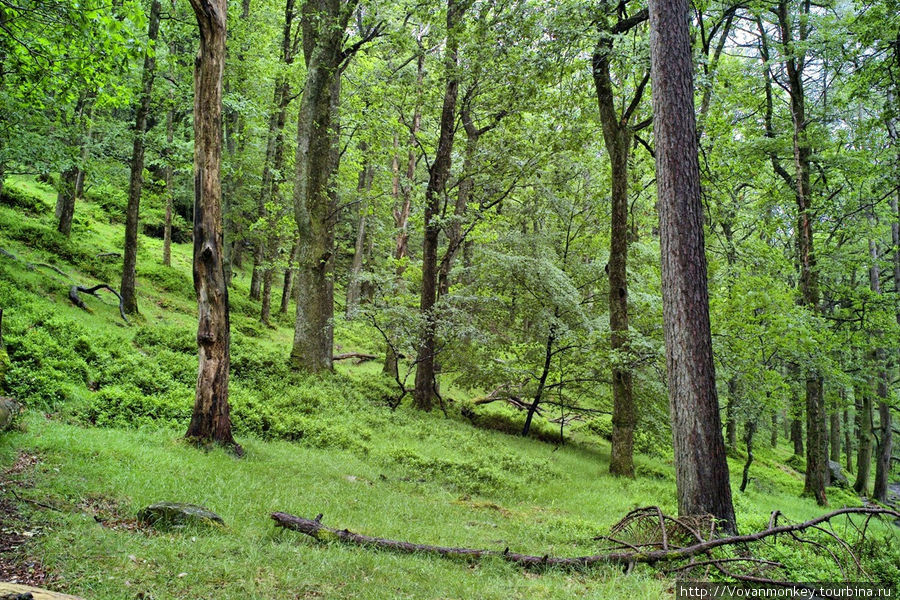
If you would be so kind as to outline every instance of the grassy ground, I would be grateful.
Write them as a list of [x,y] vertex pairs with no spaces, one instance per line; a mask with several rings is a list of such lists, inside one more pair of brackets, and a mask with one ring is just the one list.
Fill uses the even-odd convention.
[[[625,481],[607,476],[609,443],[584,431],[564,447],[473,427],[452,404],[447,413],[421,414],[404,406],[393,412],[387,404],[393,387],[379,376],[380,365],[342,363],[331,377],[311,378],[290,373],[284,364],[292,333],[288,316],[270,330],[257,324],[256,305],[246,300],[247,275],[239,275],[233,295],[234,369],[232,396],[236,428],[247,455],[239,460],[220,451],[202,452],[179,441],[189,417],[196,366],[189,245],[174,245],[172,269],[160,267],[161,241],[143,237],[139,255],[140,317],[125,327],[112,300],[85,299],[94,312],[86,313],[67,302],[68,282],[118,281],[119,259],[104,264],[96,254],[120,250],[122,228],[97,201],[79,205],[72,242],[59,238],[52,229],[52,190],[28,179],[7,182],[32,208],[0,206],[0,246],[20,259],[0,255],[0,303],[4,308],[4,336],[10,356],[2,388],[30,406],[23,429],[0,437],[0,468],[7,468],[22,451],[40,458],[35,467],[7,477],[28,483],[16,493],[56,509],[20,502],[35,535],[22,551],[39,558],[57,578],[56,587],[97,600],[129,598],[241,599],[248,598],[667,598],[674,581],[645,566],[626,576],[613,566],[582,573],[530,573],[493,559],[476,564],[424,556],[408,556],[316,542],[275,528],[267,515],[276,510],[309,517],[323,512],[326,525],[416,542],[569,556],[598,552],[594,536],[604,533],[632,508],[654,504],[675,513],[674,471],[666,453],[637,457],[638,479]],[[791,453],[786,444],[758,450],[747,493],[734,492],[741,530],[762,529],[773,509],[798,522],[822,511],[800,495],[803,477],[785,464]],[[225,517],[226,529],[151,533],[131,526],[139,508],[161,500],[201,503]],[[825,559],[814,552],[785,550],[782,559],[796,567],[797,580],[834,579]],[[377,351],[377,338],[359,324],[338,320],[336,338],[343,350]],[[828,493],[834,507],[859,504],[859,499],[834,489]],[[50,263],[68,274],[66,278],[43,266],[30,271],[25,263]],[[889,580],[897,572],[877,563],[872,571]],[[736,486],[742,464],[738,457],[730,464]],[[497,409],[493,421],[519,418]]]

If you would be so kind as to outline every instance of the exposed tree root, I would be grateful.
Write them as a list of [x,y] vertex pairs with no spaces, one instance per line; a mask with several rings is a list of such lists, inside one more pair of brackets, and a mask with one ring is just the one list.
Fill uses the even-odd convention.
[[125,322],[130,324],[125,314],[123,302],[123,299],[120,293],[107,284],[99,284],[91,287],[86,287],[74,285],[70,288],[69,295],[70,300],[78,307],[87,310],[87,307],[79,296],[79,292],[86,293],[98,297],[97,291],[101,289],[105,289],[114,294],[119,299],[119,308],[121,317]]
[[378,356],[371,354],[355,352],[351,352],[349,353],[345,353],[333,355],[332,360],[337,361],[349,359],[357,359],[354,364],[360,364],[367,361],[374,360],[378,358]]
[[[751,534],[705,539],[701,529],[712,520],[707,516],[677,518],[665,516],[656,506],[632,511],[611,531],[611,535],[600,538],[614,543],[617,549],[594,555],[574,557],[541,556],[494,550],[428,545],[368,536],[325,526],[321,522],[321,514],[312,520],[280,512],[271,515],[277,526],[303,533],[321,541],[336,540],[347,543],[409,553],[422,552],[473,559],[496,557],[526,567],[555,567],[567,569],[584,568],[599,564],[622,564],[628,572],[636,564],[670,563],[686,560],[691,562],[668,570],[681,572],[712,566],[733,579],[776,585],[794,585],[756,574],[733,573],[725,570],[723,565],[743,563],[766,569],[781,567],[781,563],[746,556],[746,545],[779,535],[807,544],[820,545],[811,540],[801,538],[796,534],[809,530],[821,532],[836,540],[861,571],[861,566],[850,545],[835,533],[820,526],[841,515],[864,515],[866,520],[883,515],[900,517],[900,512],[882,508],[864,507],[839,509],[803,523],[777,526],[778,512],[773,513],[767,528]],[[742,557],[718,557],[711,554],[714,549],[736,545],[742,548]],[[620,539],[638,531],[645,539]],[[865,527],[861,530],[851,519],[852,526],[864,537]],[[839,558],[832,553],[833,559],[844,572]],[[648,525],[657,532],[649,535]],[[701,555],[707,559],[695,561]]]

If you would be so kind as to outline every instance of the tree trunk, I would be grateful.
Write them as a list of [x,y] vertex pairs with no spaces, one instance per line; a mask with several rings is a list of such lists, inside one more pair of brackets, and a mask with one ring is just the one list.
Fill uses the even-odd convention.
[[267,326],[271,325],[270,321],[271,313],[271,295],[274,272],[274,267],[269,267],[264,270],[263,277],[263,283],[260,319],[263,324]]
[[224,66],[227,16],[226,0],[191,0],[200,31],[200,50],[195,62],[194,77],[195,94],[194,113],[195,148],[194,153],[194,249],[193,268],[194,284],[198,300],[199,321],[197,338],[199,346],[199,366],[194,409],[186,437],[201,442],[214,442],[240,450],[232,436],[228,390],[230,362],[230,331],[228,294],[223,263],[223,242],[221,200],[222,100],[222,83]]
[[[779,0],[776,11],[781,37],[783,60],[787,74],[793,130],[794,174],[795,197],[798,210],[797,241],[800,269],[800,289],[803,303],[813,311],[819,311],[818,271],[813,248],[810,173],[810,157],[811,151],[806,132],[808,123],[805,113],[804,69],[805,65],[805,51],[796,48],[786,0]],[[825,485],[827,480],[826,421],[822,375],[810,370],[806,375],[807,441],[807,458],[804,494],[814,497],[819,505],[826,505]],[[807,35],[805,15],[801,18],[796,42],[805,43]]]
[[882,368],[877,388],[879,399],[878,405],[880,432],[878,439],[876,462],[876,470],[873,491],[873,498],[883,504],[887,501],[889,481],[891,470],[892,444],[892,428],[891,407],[889,403],[889,386],[887,369]]
[[872,455],[872,437],[873,427],[872,400],[868,390],[863,390],[861,386],[856,389],[858,394],[859,402],[857,409],[859,421],[859,435],[857,457],[857,475],[854,485],[854,490],[858,493],[864,495],[868,494],[870,471]]
[[437,316],[434,311],[437,288],[437,255],[440,226],[438,219],[442,197],[446,194],[445,186],[450,174],[456,117],[456,107],[459,83],[458,60],[459,34],[458,28],[467,6],[462,0],[447,0],[447,35],[444,62],[445,87],[438,144],[425,195],[422,283],[420,302],[420,310],[424,323],[418,349],[414,396],[414,406],[425,411],[431,410],[436,382],[434,368],[436,347],[435,342]]
[[[165,181],[165,193],[166,201],[164,231],[163,254],[163,265],[171,266],[172,219],[174,196],[174,168],[173,163],[175,159],[171,156],[174,138],[174,105],[171,104],[167,112],[166,125],[166,141],[167,147],[166,154]],[[174,103],[174,87],[170,92],[170,102]]]
[[804,455],[803,430],[802,420],[800,416],[792,418],[791,423],[791,440],[793,443],[795,456],[800,457]]
[[128,314],[138,314],[135,286],[138,237],[139,208],[142,190],[144,162],[144,145],[156,66],[155,42],[158,38],[161,6],[159,0],[153,0],[149,17],[148,38],[150,45],[144,59],[141,90],[136,114],[128,200],[126,214],[124,256],[120,293],[122,297],[124,311]]
[[727,382],[728,397],[726,407],[726,441],[727,447],[731,450],[737,449],[737,420],[736,415],[737,393],[737,380],[735,376],[730,376]]
[[[551,323],[545,347],[545,359],[542,367],[542,371],[538,381],[538,385],[532,402],[528,409],[527,414],[522,433],[523,438],[529,434],[534,414],[537,412],[546,384],[547,379],[549,374],[553,355],[553,348],[556,338],[556,325]],[[558,318],[558,309],[554,314],[554,319]]]
[[374,175],[374,171],[365,154],[369,148],[365,142],[361,142],[358,147],[364,156],[363,164],[358,177],[357,192],[358,200],[356,237],[353,257],[347,285],[345,315],[348,320],[353,318],[359,305],[361,293],[361,285],[360,276],[365,257],[366,243],[366,226],[368,207],[366,197],[371,188]]
[[746,488],[749,482],[749,471],[754,458],[752,445],[755,432],[756,432],[757,424],[755,419],[748,419],[745,424],[745,431],[744,440],[746,448],[747,456],[743,470],[740,490],[742,493],[746,491]]
[[844,446],[844,448],[846,459],[846,466],[848,474],[853,472],[852,448],[851,435],[851,430],[849,416],[849,410],[844,408],[843,415]]
[[611,333],[612,365],[613,424],[610,463],[610,474],[634,477],[633,448],[633,434],[637,419],[633,397],[628,338],[629,323],[627,282],[629,153],[633,137],[630,121],[635,107],[640,103],[646,79],[638,87],[628,109],[620,116],[616,111],[613,81],[610,71],[610,54],[613,49],[613,34],[625,32],[626,28],[621,19],[616,26],[609,26],[604,16],[598,25],[598,40],[592,56],[592,71],[605,145],[610,158],[611,203],[610,252],[607,268],[609,280],[609,321]]
[[841,427],[840,412],[836,409],[830,414],[830,441],[829,445],[830,451],[830,460],[839,463],[841,458]]
[[688,3],[684,0],[651,0],[649,7],[653,110],[662,265],[663,316],[667,359],[668,388],[673,437],[679,515],[713,514],[725,530],[736,531],[736,525],[717,398],[710,328],[706,265],[696,129],[694,114]]
[[[80,164],[72,165],[61,173],[59,185],[55,216],[58,221],[57,231],[67,237],[70,235],[76,201],[83,189],[85,174],[84,170],[89,154],[89,148],[91,136],[91,130],[89,126],[85,134],[78,133],[74,137],[73,144],[81,146],[81,157]],[[84,129],[86,118],[88,120],[93,108],[93,97],[83,94],[76,103],[73,127],[79,132]]]
[[292,289],[295,276],[295,266],[299,250],[299,242],[295,241],[292,247],[288,265],[284,272],[281,303],[279,310],[280,314],[287,314],[289,307],[290,300],[292,296]]

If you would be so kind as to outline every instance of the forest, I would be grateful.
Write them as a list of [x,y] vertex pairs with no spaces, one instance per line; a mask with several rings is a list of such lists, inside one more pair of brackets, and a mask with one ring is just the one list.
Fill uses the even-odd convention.
[[900,589],[900,305],[900,2],[896,0],[256,0],[0,0],[0,598],[112,599],[379,598],[450,599],[679,598],[705,589],[709,598],[749,597],[703,587],[723,582],[806,597],[882,597]]

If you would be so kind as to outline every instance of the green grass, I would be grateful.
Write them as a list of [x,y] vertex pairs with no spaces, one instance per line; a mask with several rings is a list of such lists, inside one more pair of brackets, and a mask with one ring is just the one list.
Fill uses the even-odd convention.
[[[79,203],[72,240],[60,239],[52,223],[53,189],[25,178],[8,179],[17,201],[0,206],[0,246],[23,260],[0,256],[0,306],[4,307],[4,337],[11,361],[0,390],[18,397],[29,407],[24,430],[0,436],[0,468],[7,468],[23,450],[42,458],[35,470],[18,475],[33,484],[19,494],[61,508],[54,512],[21,502],[38,533],[24,549],[59,577],[56,587],[96,600],[142,597],[228,600],[249,598],[667,598],[673,580],[646,566],[625,577],[619,568],[602,566],[584,573],[528,572],[494,559],[475,564],[423,555],[409,556],[313,541],[275,528],[267,515],[276,510],[309,517],[323,512],[326,525],[416,542],[568,556],[597,553],[595,540],[635,506],[658,505],[667,513],[676,513],[673,466],[664,443],[636,459],[638,479],[624,480],[608,476],[609,443],[584,426],[562,447],[497,431],[516,431],[523,416],[506,407],[489,406],[477,429],[459,413],[467,394],[446,381],[447,415],[388,408],[394,384],[380,375],[380,363],[338,363],[336,373],[316,378],[292,373],[285,364],[292,337],[291,318],[280,319],[272,329],[259,325],[257,304],[247,300],[248,273],[238,272],[233,292],[232,404],[235,428],[247,455],[240,460],[220,451],[202,452],[179,441],[190,415],[196,371],[195,308],[190,275],[191,246],[174,243],[171,268],[160,266],[161,240],[140,238],[138,284],[141,315],[125,326],[112,299],[86,298],[90,313],[72,306],[66,297],[71,281],[118,283],[120,260],[97,261],[98,252],[120,251],[122,232],[99,203]],[[803,476],[785,465],[791,451],[785,444],[771,450],[760,440],[747,493],[736,491],[742,464],[739,452],[730,462],[739,526],[743,532],[764,527],[774,509],[796,522],[823,512],[801,494]],[[132,518],[141,507],[162,500],[200,503],[224,516],[228,528],[152,534],[100,526],[93,517]],[[380,351],[378,337],[362,323],[336,319],[336,351]],[[799,581],[838,577],[814,551],[783,550]],[[897,582],[897,541],[892,537],[891,551],[873,551],[871,570],[883,580]],[[829,489],[833,507],[860,503],[853,495]],[[54,264],[68,274],[68,279],[46,268],[27,269],[25,262]],[[556,435],[550,424],[535,424],[544,439]]]

